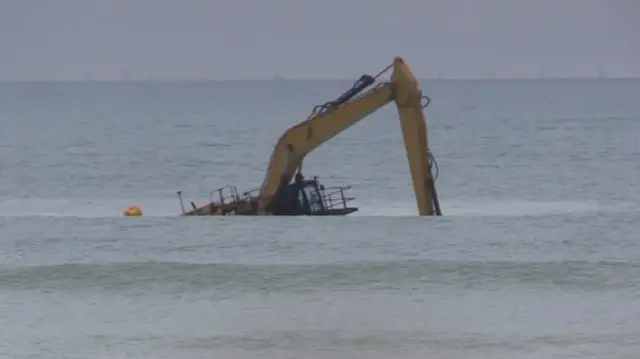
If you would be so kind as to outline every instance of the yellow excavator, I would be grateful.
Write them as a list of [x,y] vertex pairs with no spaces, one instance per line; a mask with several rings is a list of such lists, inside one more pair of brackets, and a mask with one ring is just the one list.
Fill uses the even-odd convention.
[[[326,188],[318,182],[317,178],[305,179],[301,171],[303,160],[313,150],[364,118],[391,102],[395,102],[398,111],[418,209],[419,215],[442,215],[435,186],[435,179],[431,169],[435,166],[437,177],[437,165],[429,149],[426,120],[423,110],[431,101],[427,96],[423,96],[416,79],[409,67],[401,57],[396,57],[393,63],[374,76],[362,75],[351,88],[336,99],[315,107],[309,118],[287,130],[279,139],[272,153],[264,181],[260,187],[240,195],[235,186],[226,186],[210,192],[209,203],[198,207],[191,201],[191,210],[185,211],[181,191],[177,192],[183,216],[214,215],[346,215],[359,210],[346,204],[354,199],[344,195],[349,186]],[[392,68],[390,81],[376,83],[377,79]],[[220,197],[214,201],[214,195]]]

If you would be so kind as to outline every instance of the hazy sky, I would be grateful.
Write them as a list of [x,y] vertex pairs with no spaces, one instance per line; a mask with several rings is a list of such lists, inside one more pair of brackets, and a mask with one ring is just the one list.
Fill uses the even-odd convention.
[[374,72],[388,64],[395,55],[403,55],[419,77],[432,77],[440,73],[446,77],[485,77],[491,70],[496,77],[538,76],[543,68],[548,76],[576,76],[595,75],[599,67],[605,69],[608,75],[640,77],[640,0],[292,0],[0,0],[0,79],[82,79],[91,74],[95,79],[120,78],[125,67],[134,78],[174,78],[178,77],[219,78],[269,78],[279,74],[288,77],[354,77],[363,72]]

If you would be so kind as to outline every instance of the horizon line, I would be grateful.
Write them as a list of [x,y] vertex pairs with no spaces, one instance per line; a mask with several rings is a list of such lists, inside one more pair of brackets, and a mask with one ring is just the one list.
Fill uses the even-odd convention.
[[[288,78],[284,77],[272,77],[270,78],[165,78],[115,79],[0,79],[0,83],[59,83],[106,82],[128,82],[132,83],[151,82],[198,82],[202,83],[207,82],[297,82],[312,81],[316,82],[327,81],[353,81],[358,78],[315,78],[311,77],[307,78],[297,77]],[[559,76],[555,77],[506,77],[502,78],[498,77],[493,78],[483,77],[436,77],[418,78],[418,81],[537,81],[560,80],[640,80],[640,76],[608,76],[604,77],[594,76]]]

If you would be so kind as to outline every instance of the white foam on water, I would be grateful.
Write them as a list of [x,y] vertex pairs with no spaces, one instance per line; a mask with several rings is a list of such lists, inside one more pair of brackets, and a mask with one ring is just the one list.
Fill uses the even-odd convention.
[[[63,199],[16,199],[0,200],[0,217],[35,217],[39,216],[54,217],[76,217],[97,218],[122,217],[125,209],[131,205],[139,206],[143,211],[144,217],[177,217],[181,212],[179,201],[175,199],[137,199],[133,200],[115,199],[85,199],[81,198]],[[635,211],[640,212],[640,204],[627,202],[565,201],[490,200],[488,200],[448,200],[441,204],[444,216],[542,216],[555,214],[588,213],[621,213]],[[418,211],[415,203],[410,201],[400,202],[389,202],[381,201],[369,201],[359,204],[359,210],[349,216],[416,216]]]

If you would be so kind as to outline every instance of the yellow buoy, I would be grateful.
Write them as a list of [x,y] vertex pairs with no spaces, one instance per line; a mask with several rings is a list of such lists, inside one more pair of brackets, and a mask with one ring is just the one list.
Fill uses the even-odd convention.
[[132,205],[132,206],[127,207],[124,212],[124,216],[142,216],[143,213],[140,207]]

